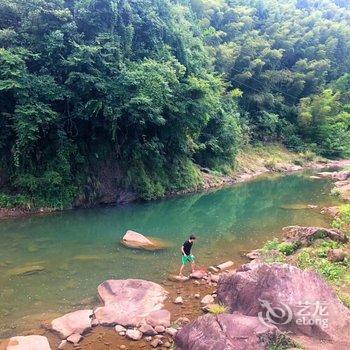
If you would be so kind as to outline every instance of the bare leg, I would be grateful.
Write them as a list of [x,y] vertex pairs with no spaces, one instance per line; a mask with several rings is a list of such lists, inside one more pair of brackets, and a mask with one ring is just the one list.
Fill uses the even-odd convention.
[[182,273],[185,265],[181,265],[180,271],[179,274],[180,277],[183,277],[183,274]]

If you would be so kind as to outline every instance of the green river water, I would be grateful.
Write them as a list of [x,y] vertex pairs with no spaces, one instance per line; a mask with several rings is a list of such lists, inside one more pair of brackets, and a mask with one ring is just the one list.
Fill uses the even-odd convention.
[[[161,282],[170,274],[178,271],[180,260],[180,246],[190,233],[195,233],[199,238],[194,249],[200,265],[217,264],[229,259],[238,264],[246,261],[242,256],[245,251],[260,247],[267,240],[279,235],[283,226],[292,225],[330,225],[318,210],[300,209],[301,205],[314,204],[320,207],[334,204],[336,200],[330,196],[331,183],[327,180],[311,179],[308,173],[269,177],[210,192],[131,205],[68,211],[50,215],[0,221],[0,338],[14,335],[34,327],[38,321],[93,304],[97,285],[108,278],[141,278]],[[169,242],[171,246],[166,250],[154,252],[130,250],[120,245],[121,238],[128,228]],[[23,276],[16,275],[17,268],[39,265],[43,270],[34,274]]]

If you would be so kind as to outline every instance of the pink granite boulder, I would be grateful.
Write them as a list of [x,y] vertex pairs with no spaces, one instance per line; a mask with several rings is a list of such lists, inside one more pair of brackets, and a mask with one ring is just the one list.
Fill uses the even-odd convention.
[[82,334],[91,329],[92,325],[91,324],[92,320],[93,310],[79,310],[67,314],[61,317],[54,319],[51,323],[52,329],[58,333],[62,339],[66,339],[73,334]]
[[31,335],[27,336],[19,336],[10,338],[9,342],[6,348],[6,350],[51,350],[49,343],[46,337],[37,335]]
[[162,287],[155,283],[143,280],[135,279],[129,279],[125,280],[108,280],[99,285],[98,290],[99,295],[105,306],[100,307],[95,310],[95,315],[101,325],[109,325],[138,326],[142,320],[146,318],[151,313],[163,308],[163,304],[169,293]]
[[270,346],[280,333],[276,326],[262,324],[257,317],[245,316],[239,313],[233,314],[207,315],[199,317],[193,322],[185,326],[176,333],[175,340],[178,350],[266,350]]

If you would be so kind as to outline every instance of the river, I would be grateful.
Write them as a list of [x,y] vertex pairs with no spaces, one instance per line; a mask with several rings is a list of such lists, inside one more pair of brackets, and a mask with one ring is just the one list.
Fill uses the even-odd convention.
[[[243,252],[262,246],[265,241],[279,235],[283,226],[292,225],[329,225],[319,209],[308,209],[306,205],[311,204],[321,207],[336,204],[337,200],[330,196],[331,183],[327,179],[310,179],[310,172],[285,176],[271,176],[210,192],[196,194],[150,202],[111,207],[66,211],[44,216],[38,216],[0,221],[0,337],[8,337],[34,327],[41,320],[96,303],[96,286],[107,278],[141,278],[161,282],[170,274],[178,271],[180,260],[180,246],[190,233],[195,233],[198,237],[193,251],[200,265],[216,264],[231,259],[237,264],[244,261]],[[130,250],[119,243],[128,228],[169,242],[171,248],[161,251],[153,252]],[[41,271],[28,275],[17,275],[18,269],[26,270],[28,266],[35,266]]]

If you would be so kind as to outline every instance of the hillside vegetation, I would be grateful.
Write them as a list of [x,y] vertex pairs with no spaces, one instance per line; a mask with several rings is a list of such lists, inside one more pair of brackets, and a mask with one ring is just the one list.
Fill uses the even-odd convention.
[[85,204],[97,202],[102,181],[110,182],[110,188],[136,192],[140,198],[149,199],[160,197],[166,192],[195,187],[201,180],[197,165],[228,174],[234,169],[236,157],[240,150],[248,145],[278,142],[292,150],[300,152],[311,151],[327,157],[344,157],[350,154],[350,3],[346,0],[18,0],[0,0],[0,206],[55,207],[68,207],[78,198]]

